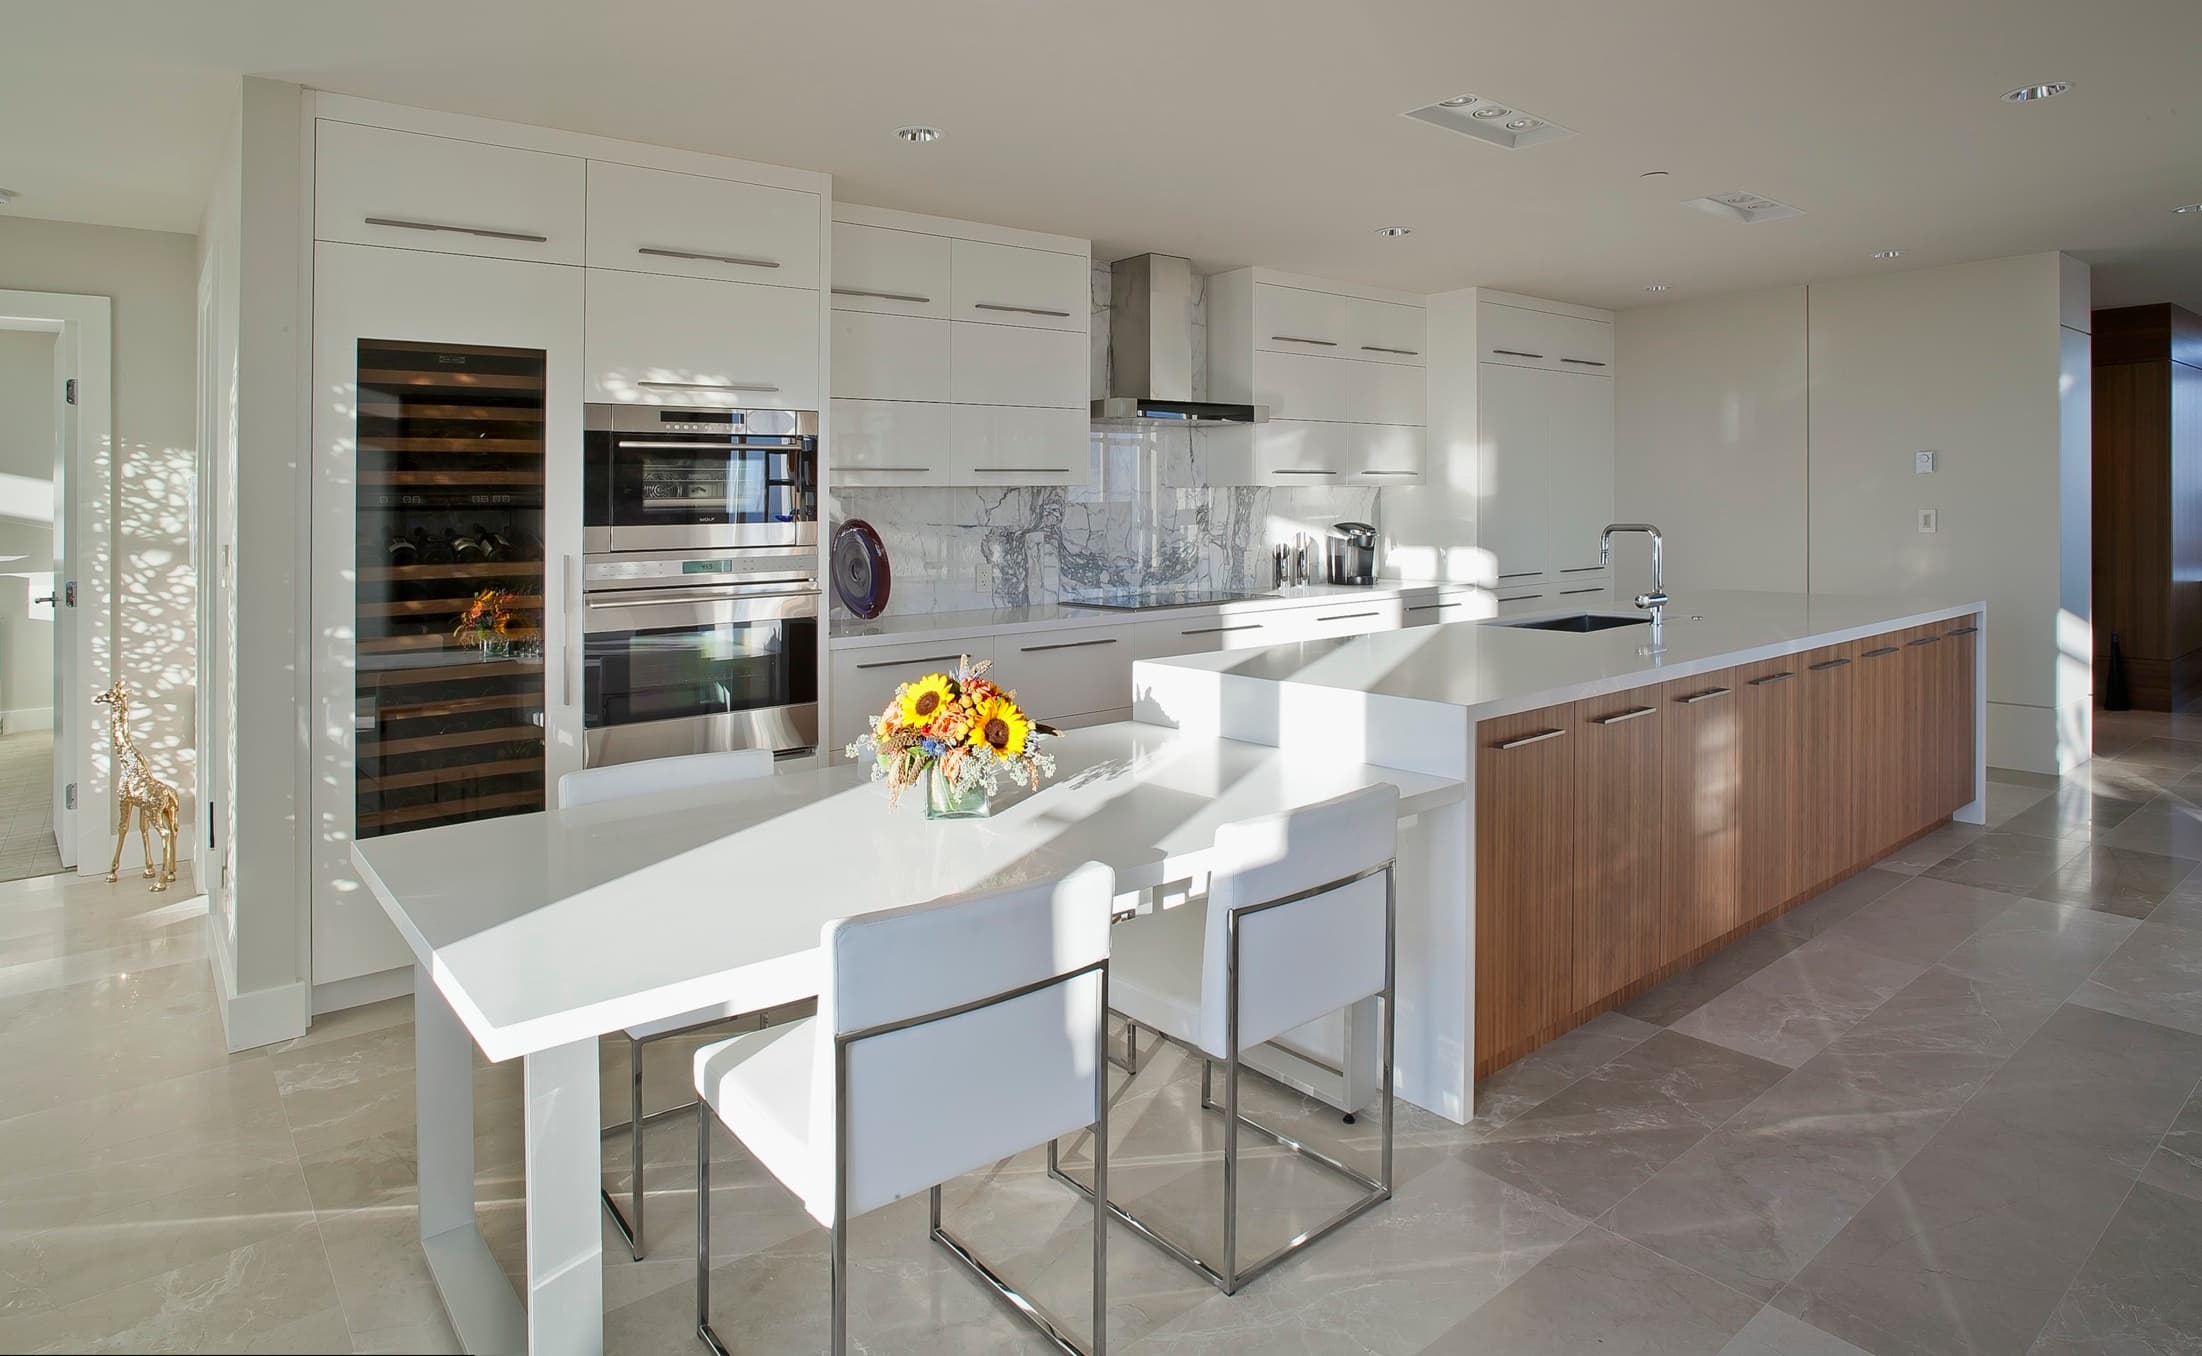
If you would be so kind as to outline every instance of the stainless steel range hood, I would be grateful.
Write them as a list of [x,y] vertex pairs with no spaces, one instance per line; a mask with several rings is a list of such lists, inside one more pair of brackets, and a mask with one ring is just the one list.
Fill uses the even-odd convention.
[[1192,313],[1195,293],[1193,268],[1188,259],[1158,254],[1147,254],[1116,261],[1112,266],[1107,396],[1091,403],[1093,422],[1107,424],[1175,423],[1201,425],[1255,423],[1267,420],[1267,406],[1199,401],[1192,399]]

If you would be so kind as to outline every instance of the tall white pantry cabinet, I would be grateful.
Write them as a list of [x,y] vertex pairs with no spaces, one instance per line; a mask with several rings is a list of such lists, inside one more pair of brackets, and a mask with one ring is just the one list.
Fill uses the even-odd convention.
[[[583,403],[764,406],[821,411],[821,446],[827,448],[831,181],[826,175],[322,94],[310,94],[312,301],[309,706],[311,980],[317,1013],[404,992],[411,986],[411,956],[350,866],[355,838],[543,808],[558,776],[582,766],[581,488]],[[487,658],[450,635],[463,609],[485,587],[510,597],[510,651]]]

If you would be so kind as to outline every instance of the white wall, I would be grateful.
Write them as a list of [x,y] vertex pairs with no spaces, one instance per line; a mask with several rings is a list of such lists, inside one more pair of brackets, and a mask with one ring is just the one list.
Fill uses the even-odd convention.
[[[1670,585],[1683,587],[1798,588],[1827,593],[1908,594],[1987,601],[1988,758],[1996,766],[2051,772],[2087,756],[2088,682],[2068,658],[2086,654],[2088,530],[2085,335],[2060,323],[2086,314],[2084,266],[2058,254],[2036,254],[1627,311],[1618,318],[1617,514],[1657,521],[1669,534]],[[1931,448],[1939,459],[1934,475],[1915,475],[1914,453]],[[1917,510],[1936,510],[1937,532],[1918,531]]]
[[[106,296],[112,299],[112,420],[117,456],[111,528],[114,553],[114,669],[133,689],[134,732],[155,773],[178,788],[186,834],[196,817],[193,714],[195,701],[196,587],[191,551],[192,498],[196,471],[194,282],[195,241],[188,235],[9,217],[0,219],[0,289]],[[105,722],[91,720],[90,690],[63,697],[83,702],[81,727],[105,743]]]
[[[1616,517],[1657,523],[1665,535],[1665,572],[1669,590],[1746,587],[1798,592],[1806,589],[1806,288],[1794,287],[1628,310],[1616,315]],[[1630,588],[1645,575],[1648,545],[1638,536],[1616,541],[1615,579]]]
[[42,331],[0,330],[0,478],[0,540],[0,729],[10,733],[52,726],[54,626],[51,606],[32,607],[31,598],[50,592],[53,563],[52,493],[56,453],[54,405],[56,334]]

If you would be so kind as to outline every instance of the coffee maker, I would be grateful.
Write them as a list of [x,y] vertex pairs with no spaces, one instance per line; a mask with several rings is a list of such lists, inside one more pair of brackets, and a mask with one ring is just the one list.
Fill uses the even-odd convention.
[[1328,542],[1328,581],[1335,585],[1372,585],[1376,582],[1377,562],[1377,529],[1371,524],[1347,521],[1335,524]]

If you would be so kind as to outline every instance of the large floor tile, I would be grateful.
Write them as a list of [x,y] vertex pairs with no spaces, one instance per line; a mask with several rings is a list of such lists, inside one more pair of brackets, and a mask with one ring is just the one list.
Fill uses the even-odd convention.
[[2107,787],[2099,788],[2082,780],[2065,784],[2001,822],[1999,829],[2042,837],[2090,839],[2106,835],[2155,796],[2137,790],[2123,794]]
[[2145,921],[2075,994],[2072,1001],[2094,1008],[2202,1034],[2202,932]]
[[1674,1024],[1671,1029],[1789,1067],[1800,1065],[1921,973],[1925,963],[1892,958],[1844,944],[1838,937],[1820,937],[1785,955]]
[[2015,903],[2018,896],[1927,875],[1913,878],[1829,929],[1824,936],[1849,946],[1902,961],[1931,964]]
[[2145,921],[2181,927],[2202,933],[2202,870],[2197,870],[2171,891]]
[[2089,846],[2032,891],[2035,897],[2138,919],[2148,917],[2196,869],[2196,862],[2127,848]]
[[2031,894],[2077,854],[2083,846],[2070,840],[2001,830],[1988,832],[1923,873],[1939,879],[2014,894]]
[[1596,1226],[1583,1231],[1431,1345],[1431,1353],[1505,1353],[1509,1356],[1575,1356],[1594,1351],[1610,1356],[1714,1356],[1748,1323],[1760,1307],[1757,1302]]
[[2143,1183],[2135,1186],[2062,1298],[2031,1351],[2041,1356],[2118,1356],[2202,1350],[2202,1287],[2197,1268],[2202,1265],[2202,1201],[2167,1193]]
[[1867,1356],[1860,1349],[1775,1308],[1769,1307],[1760,1311],[1722,1350],[1719,1356]]
[[1941,958],[1939,965],[1996,987],[2021,989],[2062,1000],[2122,946],[2140,924],[2129,918],[2084,907],[2033,900],[2016,901]]
[[1476,1117],[1470,1129],[1478,1134],[1497,1128],[1562,1091],[1587,1074],[1658,1033],[1659,1026],[1610,1010],[1476,1083]]
[[1987,827],[1953,822],[1945,825],[1885,855],[1875,864],[1876,869],[1910,875],[1917,875],[1938,864],[1991,832]]
[[1660,1027],[1669,1026],[1804,943],[1807,936],[1770,924],[1756,930],[1616,1009],[1626,1015]]
[[2202,861],[2202,807],[2173,796],[2161,795],[2138,810],[2113,829],[2100,841],[2110,846],[2126,848],[2194,861]]
[[2202,1201],[2202,1088],[2198,1088],[2144,1167],[2141,1180],[2153,1186]]

